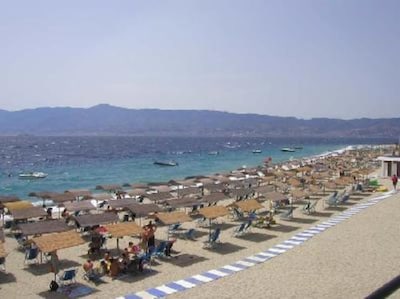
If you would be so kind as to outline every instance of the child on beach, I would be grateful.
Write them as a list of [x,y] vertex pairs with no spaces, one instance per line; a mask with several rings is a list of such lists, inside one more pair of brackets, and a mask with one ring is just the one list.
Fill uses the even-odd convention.
[[398,179],[397,175],[395,173],[392,177],[392,181],[394,190],[396,190]]

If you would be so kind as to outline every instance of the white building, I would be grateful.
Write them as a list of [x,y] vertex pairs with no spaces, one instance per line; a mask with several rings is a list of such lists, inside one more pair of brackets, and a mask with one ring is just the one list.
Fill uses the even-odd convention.
[[395,174],[400,177],[400,156],[382,156],[377,158],[377,159],[381,161],[381,171],[380,175],[384,177],[386,177],[391,176]]

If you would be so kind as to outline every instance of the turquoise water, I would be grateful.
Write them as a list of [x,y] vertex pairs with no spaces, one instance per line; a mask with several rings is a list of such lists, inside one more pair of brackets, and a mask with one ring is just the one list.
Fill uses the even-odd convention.
[[[255,138],[181,138],[177,139],[157,138],[97,137],[41,137],[9,138],[1,137],[0,142],[1,165],[0,188],[0,195],[16,195],[22,198],[27,198],[28,193],[34,191],[62,191],[79,188],[94,189],[96,185],[114,183],[118,184],[144,182],[163,182],[173,179],[182,179],[188,176],[199,175],[206,175],[229,171],[245,165],[248,167],[260,165],[266,157],[272,157],[273,164],[294,158],[307,157],[342,148],[351,144],[351,140],[328,141],[324,140],[294,140]],[[25,171],[42,171],[49,174],[47,178],[35,180],[24,180],[18,179],[18,174]],[[156,160],[175,160],[180,164],[176,167],[163,167],[152,164]],[[290,153],[279,151],[283,146],[302,145],[303,149]],[[253,149],[262,149],[262,154],[252,154]],[[209,155],[209,151],[219,151],[219,155]]]

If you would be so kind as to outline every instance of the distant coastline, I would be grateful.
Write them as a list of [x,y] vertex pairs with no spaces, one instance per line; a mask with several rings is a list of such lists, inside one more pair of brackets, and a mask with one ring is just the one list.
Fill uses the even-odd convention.
[[202,110],[168,110],[146,109],[128,109],[103,104],[88,108],[42,108],[14,111],[0,110],[0,136],[34,135],[39,136],[171,136],[238,137],[309,137],[332,138],[390,138],[398,140],[400,133],[400,118],[389,118],[371,119],[365,118],[348,120],[324,118],[301,119],[293,117],[283,117],[254,114],[238,114],[218,111]]

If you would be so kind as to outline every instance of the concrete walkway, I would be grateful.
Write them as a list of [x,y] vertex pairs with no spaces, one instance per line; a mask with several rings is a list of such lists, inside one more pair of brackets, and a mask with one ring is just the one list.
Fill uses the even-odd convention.
[[[364,210],[348,219],[318,235],[301,245],[271,260],[225,278],[179,293],[174,294],[167,298],[315,298],[364,298],[400,273],[400,192]],[[390,298],[400,298],[399,290]]]

